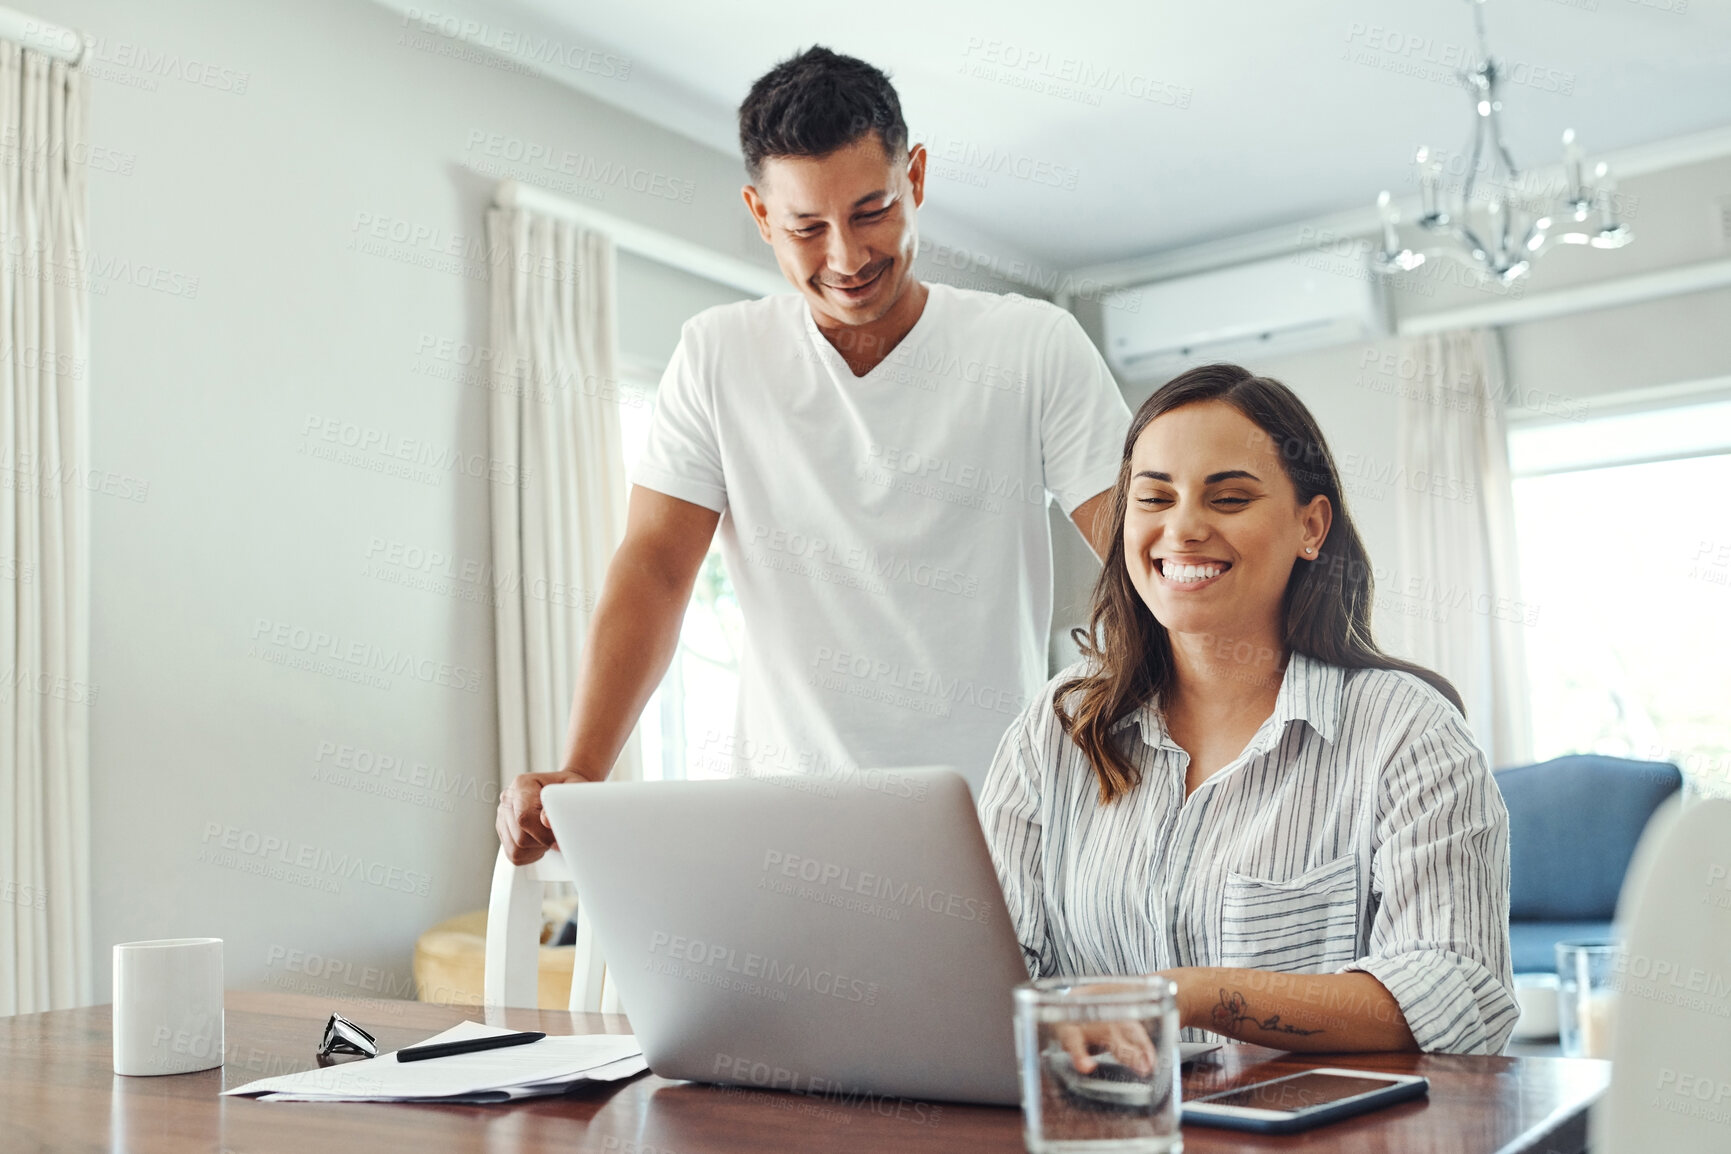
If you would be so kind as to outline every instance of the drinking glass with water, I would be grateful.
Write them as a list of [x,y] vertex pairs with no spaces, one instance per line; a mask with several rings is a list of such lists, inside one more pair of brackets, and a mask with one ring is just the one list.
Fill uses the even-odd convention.
[[1610,1058],[1619,984],[1618,961],[1622,950],[1614,940],[1564,940],[1555,945],[1558,977],[1558,1029],[1560,1048],[1566,1057]]
[[1023,984],[1015,990],[1015,1032],[1021,1075],[1026,1147],[1033,1154],[1174,1154],[1182,1149],[1179,1116],[1180,1097],[1179,1024],[1175,986],[1168,978],[1152,977],[1048,978]]

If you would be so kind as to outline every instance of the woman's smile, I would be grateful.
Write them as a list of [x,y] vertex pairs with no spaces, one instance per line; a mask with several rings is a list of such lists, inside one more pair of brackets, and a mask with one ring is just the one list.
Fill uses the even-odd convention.
[[1211,586],[1226,574],[1232,567],[1231,563],[1212,559],[1195,559],[1167,557],[1154,559],[1154,570],[1160,578],[1162,585],[1174,590],[1190,592]]

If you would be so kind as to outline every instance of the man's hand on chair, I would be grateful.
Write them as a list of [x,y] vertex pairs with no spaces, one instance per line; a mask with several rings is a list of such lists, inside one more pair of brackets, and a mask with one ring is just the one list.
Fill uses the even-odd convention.
[[539,860],[548,850],[557,848],[554,836],[545,819],[541,801],[541,790],[545,785],[591,781],[587,776],[574,772],[562,772],[520,774],[502,791],[496,818],[496,829],[508,859],[515,865],[525,865]]

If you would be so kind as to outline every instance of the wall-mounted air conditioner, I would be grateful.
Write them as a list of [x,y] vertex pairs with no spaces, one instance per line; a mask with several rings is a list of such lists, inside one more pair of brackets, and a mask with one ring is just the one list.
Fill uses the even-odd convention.
[[1101,303],[1107,359],[1120,376],[1137,381],[1171,376],[1188,366],[1213,361],[1253,362],[1310,349],[1388,335],[1388,310],[1383,285],[1362,258],[1310,250],[1295,255],[1140,285],[1108,294]]

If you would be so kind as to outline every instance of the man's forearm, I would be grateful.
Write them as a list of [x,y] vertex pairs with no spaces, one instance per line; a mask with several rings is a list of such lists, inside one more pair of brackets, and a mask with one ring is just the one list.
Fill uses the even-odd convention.
[[671,580],[648,561],[622,548],[610,564],[582,651],[562,768],[595,781],[605,780],[646,703],[668,668],[677,646],[685,610],[691,594],[691,583]]
[[1207,1029],[1244,1041],[1294,1051],[1376,1051],[1417,1049],[1398,1002],[1374,976],[1360,972],[1337,974],[1292,974],[1250,969],[1197,967],[1164,971],[1179,984],[1180,1015],[1184,1025]]

